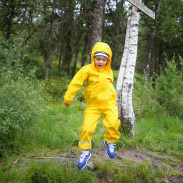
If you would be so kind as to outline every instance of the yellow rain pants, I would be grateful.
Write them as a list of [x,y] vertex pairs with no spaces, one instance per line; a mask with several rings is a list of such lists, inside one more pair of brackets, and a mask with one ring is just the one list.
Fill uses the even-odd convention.
[[103,114],[104,116],[103,124],[105,128],[106,126],[106,131],[104,135],[103,136],[106,141],[111,143],[115,142],[119,139],[120,135],[120,134],[118,131],[118,129],[120,125],[120,120],[118,120],[118,111],[117,106],[103,107],[98,108],[96,107],[90,106],[85,110],[84,117],[84,123],[82,129],[80,140],[78,145],[79,145],[80,148],[84,150],[91,149],[91,142],[92,136],[96,128],[98,121]]

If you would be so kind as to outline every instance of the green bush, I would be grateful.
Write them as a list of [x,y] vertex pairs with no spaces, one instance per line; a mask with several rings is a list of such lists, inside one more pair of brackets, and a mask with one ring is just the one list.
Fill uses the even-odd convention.
[[155,89],[155,96],[160,105],[161,105],[167,109],[172,115],[176,115],[182,118],[183,118],[183,73],[183,59],[180,57],[179,56],[181,65],[179,67],[175,62],[173,57],[172,61],[167,61],[167,67],[165,70],[165,72],[160,72],[162,73],[158,76],[157,77],[155,84],[156,88]]
[[145,76],[139,74],[135,74],[134,81],[133,101],[134,112],[137,120],[138,120],[144,117],[144,116],[153,114],[157,111],[158,107],[157,102],[152,96],[152,93],[154,93],[154,91],[152,87],[152,83],[150,81],[147,86],[145,85],[146,81],[146,80]]
[[45,81],[45,90],[53,100],[53,102],[54,102],[58,103],[63,101],[63,97],[67,89],[67,87],[70,81],[65,77],[61,78],[55,79],[49,79]]
[[4,156],[6,152],[14,152],[14,150],[18,150],[16,139],[17,134],[20,135],[20,133],[29,133],[32,127],[34,127],[34,123],[37,119],[42,109],[42,103],[41,90],[36,89],[36,85],[39,89],[38,83],[34,76],[34,70],[24,76],[22,67],[21,66],[22,61],[21,52],[21,48],[22,42],[21,38],[15,38],[11,37],[11,39],[7,41],[1,35],[0,40],[1,53],[0,58],[1,58],[0,75],[0,88],[1,86],[0,95],[0,156]]
[[137,120],[144,116],[151,115],[157,112],[165,109],[166,110],[172,115],[179,116],[177,117],[183,118],[183,96],[182,92],[183,88],[183,58],[179,57],[181,65],[177,65],[174,60],[174,57],[171,61],[167,61],[167,66],[165,70],[160,73],[160,75],[156,75],[156,79],[154,83],[153,84],[150,80],[146,87],[145,83],[146,83],[145,77],[138,74],[135,74],[134,81],[133,104],[134,110]]
[[24,73],[26,74],[26,73],[31,71],[29,70],[34,70],[32,69],[36,68],[35,74],[36,78],[41,79],[43,79],[45,76],[45,71],[44,62],[42,58],[41,59],[40,54],[34,51],[33,53],[29,54],[25,54],[23,64]]

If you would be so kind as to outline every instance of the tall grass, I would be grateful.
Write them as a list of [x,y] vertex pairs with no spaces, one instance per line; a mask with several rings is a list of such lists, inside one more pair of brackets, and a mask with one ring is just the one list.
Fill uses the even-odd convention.
[[29,167],[25,167],[24,169],[18,169],[14,168],[9,172],[4,173],[0,172],[0,182],[5,183],[69,183],[76,183],[74,182],[81,183],[96,183],[98,182],[97,177],[95,172],[84,170],[86,171],[80,171],[80,170],[75,168],[74,169],[72,165],[61,165],[55,162],[49,162],[51,163],[45,162],[39,163],[39,164],[35,162],[31,162],[30,164],[29,162]]
[[[83,123],[84,117],[84,111],[86,107],[86,103],[75,103],[68,107],[67,107],[63,104],[60,105],[56,104],[52,104],[48,106],[47,111],[41,115],[41,119],[38,121],[37,126],[35,133],[34,140],[37,145],[40,146],[48,148],[53,148],[60,149],[69,148],[67,149],[77,148],[77,147],[81,133],[81,128]],[[102,124],[102,117],[98,124],[97,128],[93,136],[93,138],[92,143],[93,147],[97,147],[102,144],[103,141],[101,139],[105,131],[105,129]]]
[[152,115],[148,116],[148,115],[139,120],[136,125],[136,135],[135,140],[137,141],[138,145],[150,150],[159,152],[165,154],[182,156],[183,148],[183,124],[180,119],[180,118],[171,116],[167,113],[166,112],[163,112]]
[[67,148],[69,145],[71,149],[71,145],[75,143],[79,138],[80,132],[79,132],[82,125],[83,119],[82,110],[83,112],[82,105],[78,107],[82,108],[78,110],[77,104],[74,105],[68,108],[63,105],[56,105],[52,104],[54,105],[49,105],[46,113],[42,114],[41,120],[38,122],[37,126],[37,130],[35,134],[36,143],[40,146],[44,146],[50,148],[61,148],[59,149]]

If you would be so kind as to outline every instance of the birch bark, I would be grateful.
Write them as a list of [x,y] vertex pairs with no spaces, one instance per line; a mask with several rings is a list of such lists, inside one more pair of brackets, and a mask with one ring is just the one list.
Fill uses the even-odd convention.
[[[116,91],[117,95],[117,99],[118,113],[118,117],[120,120],[122,113],[122,107],[121,103],[122,99],[122,92],[124,76],[124,70],[125,72],[128,57],[128,53],[129,41],[129,34],[130,26],[131,16],[128,16],[127,26],[126,33],[125,43],[123,55],[121,61],[121,63],[119,73],[117,80]],[[131,9],[129,9],[129,14],[131,14]]]
[[123,126],[126,130],[130,132],[131,136],[135,137],[135,116],[133,110],[132,100],[133,84],[134,75],[136,62],[137,53],[138,33],[139,22],[140,16],[140,12],[138,12],[136,7],[135,9],[134,5],[133,7],[129,8],[129,13],[126,36],[125,45],[125,49],[123,55],[119,73],[117,83],[116,89],[117,91],[117,104],[119,111],[119,117]]

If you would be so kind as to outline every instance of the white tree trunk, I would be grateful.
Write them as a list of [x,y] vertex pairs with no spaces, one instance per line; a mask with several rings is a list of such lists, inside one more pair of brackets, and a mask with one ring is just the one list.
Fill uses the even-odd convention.
[[[121,61],[121,63],[119,73],[118,75],[116,88],[117,98],[118,113],[118,117],[120,120],[122,113],[122,90],[123,86],[124,74],[127,62],[128,56],[129,39],[129,34],[130,26],[131,16],[128,16],[127,26],[126,33],[125,43],[123,55]],[[131,14],[131,9],[129,9],[129,14]]]
[[138,35],[138,30],[139,24],[140,14],[135,7],[130,7],[129,10],[127,29],[126,35],[125,46],[119,73],[117,83],[116,89],[117,91],[117,104],[119,111],[119,117],[121,120],[122,124],[126,130],[130,131],[131,136],[135,136],[135,116],[133,111],[132,100],[133,82],[135,69],[137,53]]

